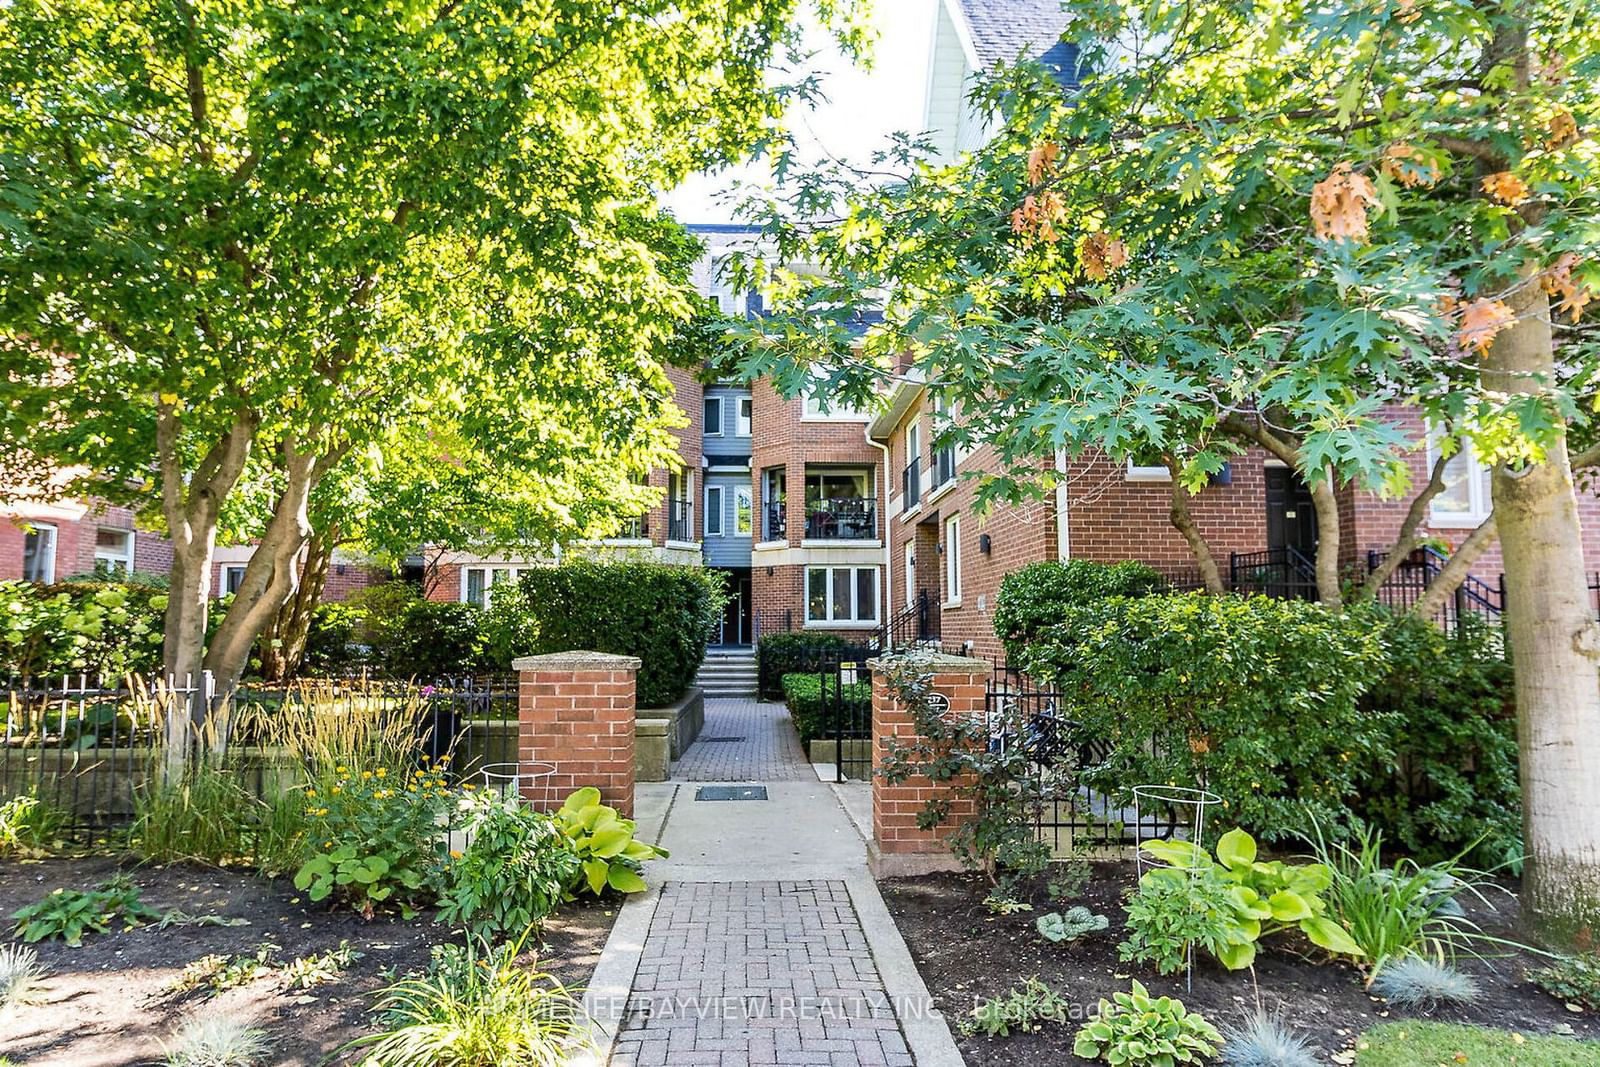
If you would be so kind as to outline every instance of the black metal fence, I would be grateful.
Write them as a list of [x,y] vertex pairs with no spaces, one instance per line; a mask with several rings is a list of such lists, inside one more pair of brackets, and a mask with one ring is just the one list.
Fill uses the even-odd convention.
[[84,676],[10,681],[0,704],[0,803],[19,796],[34,797],[65,839],[88,840],[134,821],[142,793],[200,749],[236,773],[244,786],[261,797],[302,773],[272,727],[292,704],[313,729],[340,738],[340,721],[367,715],[390,724],[389,737],[414,737],[412,757],[431,765],[449,756],[447,775],[475,782],[491,764],[516,762],[518,679],[513,675],[444,678],[427,681],[367,677],[304,681],[286,685],[246,684],[220,697],[208,673],[181,685],[130,678],[111,682]]

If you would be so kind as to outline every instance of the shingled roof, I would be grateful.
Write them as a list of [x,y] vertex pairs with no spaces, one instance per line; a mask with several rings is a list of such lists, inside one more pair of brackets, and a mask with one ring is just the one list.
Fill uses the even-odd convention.
[[967,22],[974,48],[983,67],[1014,60],[1023,52],[1057,71],[1057,80],[1068,86],[1077,84],[1078,48],[1072,43],[1061,39],[1070,22],[1070,16],[1062,10],[1061,0],[955,0]]

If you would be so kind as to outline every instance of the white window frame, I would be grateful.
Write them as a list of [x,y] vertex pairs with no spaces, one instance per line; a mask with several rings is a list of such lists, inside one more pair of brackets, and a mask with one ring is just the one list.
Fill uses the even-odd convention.
[[[724,485],[706,485],[705,490],[704,531],[706,537],[719,537],[726,536],[724,528],[725,515],[723,509],[724,500],[723,495]],[[712,503],[712,494],[716,494],[716,504]],[[712,529],[714,521],[716,529]]]
[[[1488,469],[1477,458],[1470,441],[1462,440],[1456,453],[1467,460],[1467,483],[1469,506],[1466,512],[1440,510],[1437,496],[1429,503],[1429,525],[1451,528],[1476,528],[1492,513],[1492,499],[1487,477]],[[1439,436],[1437,432],[1430,431],[1427,438],[1427,465],[1430,472],[1440,453],[1438,446]]]
[[[751,486],[742,485],[734,487],[734,537],[748,538],[753,536],[755,518],[753,492]],[[741,508],[744,521],[741,524]]]
[[903,548],[903,574],[905,589],[904,606],[911,607],[916,601],[915,542],[907,540]]
[[236,589],[230,589],[230,574],[237,573],[239,582],[241,582],[248,563],[224,563],[219,566],[218,583],[216,595],[220,597],[236,591],[237,583],[233,583]]
[[[103,562],[109,564],[115,574],[115,568],[120,567],[120,573],[125,577],[134,571],[136,533],[133,529],[114,527],[97,527],[94,554],[96,566]],[[108,532],[123,535],[125,548],[122,552],[114,554],[99,545],[99,534]]]
[[[819,565],[806,565],[802,591],[805,626],[813,628],[870,629],[879,625],[880,605],[882,594],[881,576],[877,565]],[[848,572],[851,589],[851,603],[859,608],[857,590],[860,572],[866,571],[874,575],[871,601],[872,617],[840,619],[834,616],[834,580],[839,571]],[[824,618],[814,618],[811,614],[811,575],[817,571],[825,572]]]
[[753,398],[749,396],[740,396],[736,398],[734,434],[736,437],[747,438],[751,436],[752,432]]
[[944,520],[944,554],[946,590],[944,602],[945,606],[960,606],[962,598],[962,577],[961,523],[959,515],[952,515]]
[[[24,564],[26,560],[26,537],[31,536],[38,538],[36,545],[48,541],[48,555],[42,569],[36,565],[36,574],[30,577],[24,572],[24,579],[48,585],[56,581],[56,569],[59,544],[59,529],[55,524],[29,521],[24,536]],[[48,538],[42,536],[48,531]]]
[[[710,437],[724,437],[725,421],[723,407],[723,398],[719,396],[703,397],[703,436]],[[710,427],[710,413],[714,408],[716,412],[717,429],[713,431]]]
[[1126,462],[1125,471],[1125,480],[1129,482],[1171,482],[1171,472],[1165,464],[1159,465],[1138,465],[1131,455]]
[[[483,595],[482,608],[487,610],[492,600],[492,589],[499,584],[516,582],[522,573],[534,569],[530,566],[502,563],[477,563],[464,565],[460,569],[460,603],[471,603],[468,594],[470,572],[484,572]],[[499,582],[494,581],[494,573],[504,571],[507,575]]]

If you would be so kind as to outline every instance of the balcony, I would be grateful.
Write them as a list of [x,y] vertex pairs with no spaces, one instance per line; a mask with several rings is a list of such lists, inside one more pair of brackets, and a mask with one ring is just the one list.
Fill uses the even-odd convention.
[[816,540],[877,540],[876,500],[872,498],[854,497],[837,497],[807,501],[805,538]]
[[909,510],[917,505],[921,500],[922,477],[920,456],[915,458],[904,468],[902,476],[903,505],[904,509]]
[[763,510],[762,540],[767,542],[786,540],[787,536],[786,515],[786,504],[780,501],[766,503]]
[[668,499],[667,504],[668,526],[668,540],[687,542],[693,540],[693,524],[688,501],[681,499]]

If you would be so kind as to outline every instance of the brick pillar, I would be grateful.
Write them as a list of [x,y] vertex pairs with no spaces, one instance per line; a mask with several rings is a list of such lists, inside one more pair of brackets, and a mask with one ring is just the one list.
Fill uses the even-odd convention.
[[[928,800],[953,789],[957,782],[935,783],[918,775],[898,784],[889,784],[876,772],[872,779],[873,839],[869,846],[869,864],[878,876],[916,875],[941,870],[960,870],[961,864],[943,841],[964,816],[970,816],[973,802],[967,797],[951,797],[951,817],[932,831],[920,830],[916,821]],[[992,666],[985,660],[946,655],[917,655],[916,670],[932,674],[932,689],[947,701],[946,715],[982,715]],[[875,773],[882,764],[887,737],[910,739],[917,735],[911,711],[901,704],[885,673],[894,660],[872,660],[867,664],[872,671],[872,747]]]
[[519,712],[518,761],[525,767],[531,763],[554,764],[555,772],[547,778],[524,778],[524,796],[542,806],[554,807],[571,791],[589,785],[599,789],[605,802],[630,818],[634,808],[636,677],[641,661],[636,657],[579,651],[517,658],[511,665],[519,675]]

